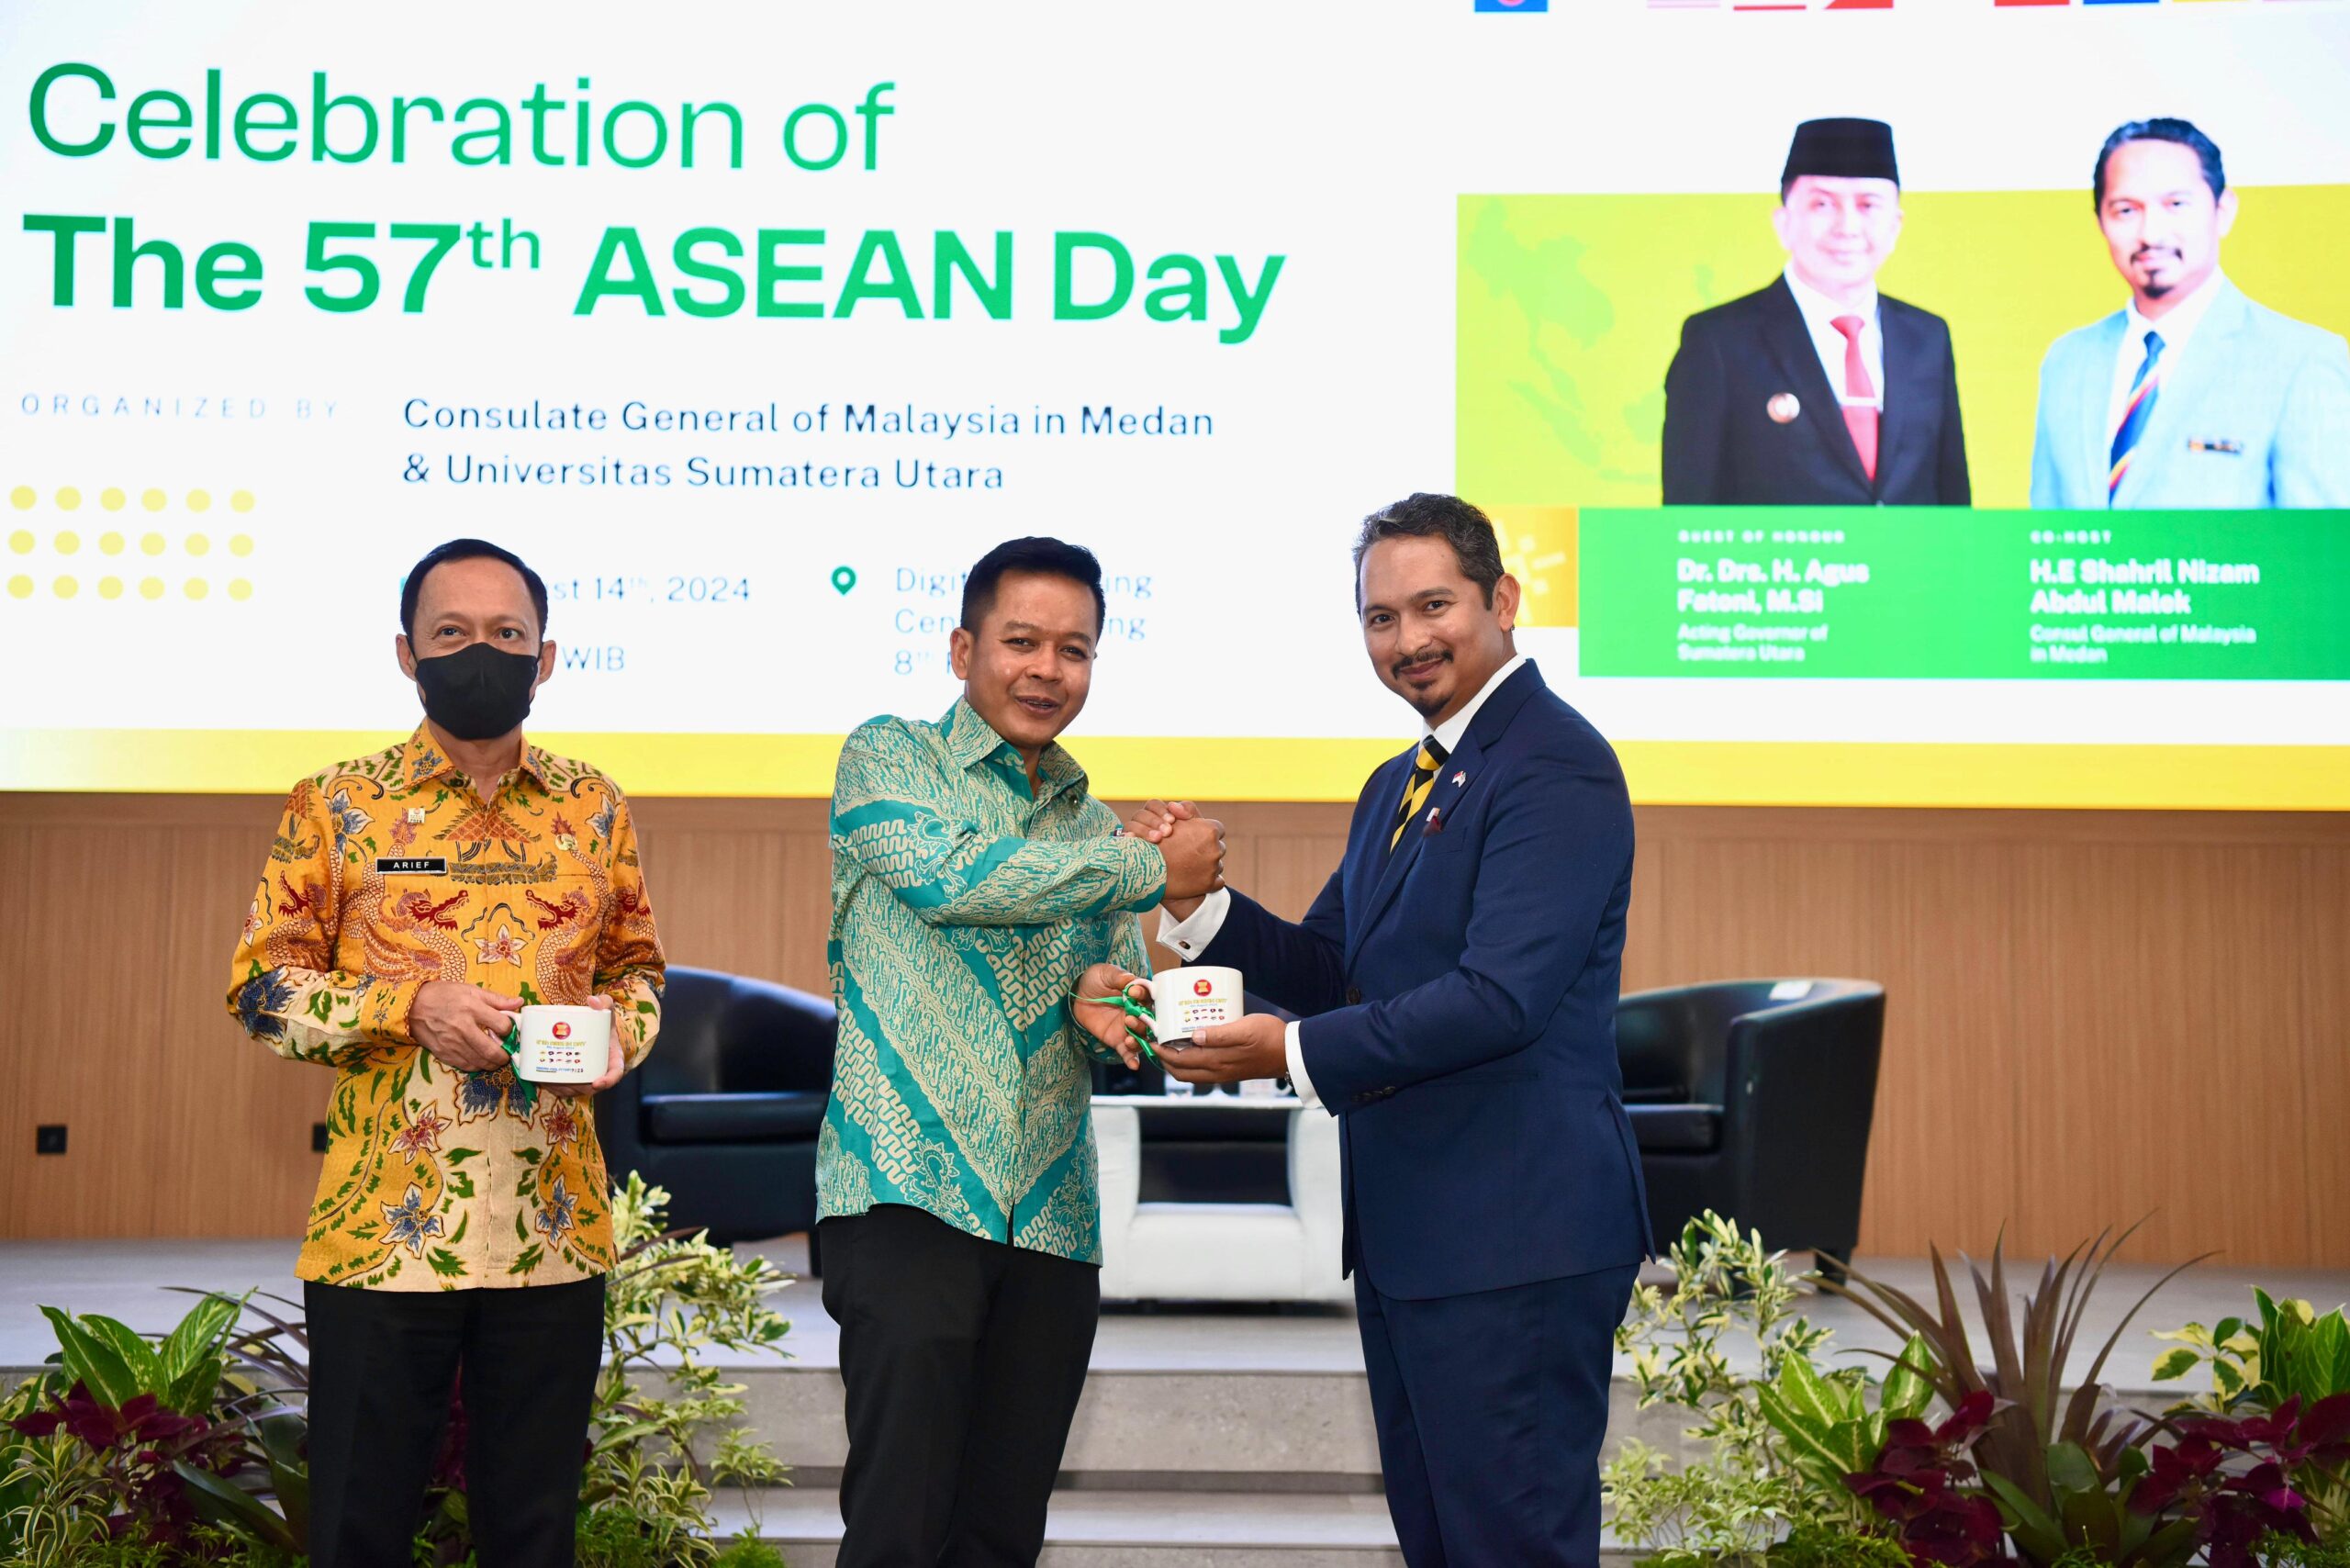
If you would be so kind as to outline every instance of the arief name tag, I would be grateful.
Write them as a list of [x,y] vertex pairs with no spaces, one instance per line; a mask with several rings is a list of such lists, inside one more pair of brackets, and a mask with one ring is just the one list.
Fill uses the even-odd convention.
[[445,857],[379,857],[375,862],[375,870],[382,875],[409,875],[445,874],[447,868]]

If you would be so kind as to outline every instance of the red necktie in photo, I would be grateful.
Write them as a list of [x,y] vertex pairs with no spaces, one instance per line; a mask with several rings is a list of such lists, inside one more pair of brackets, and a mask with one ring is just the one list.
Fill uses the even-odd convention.
[[1867,476],[1874,482],[1877,467],[1879,411],[1875,406],[1876,392],[1870,378],[1861,349],[1861,336],[1865,324],[1861,317],[1849,315],[1834,318],[1831,324],[1845,338],[1843,416]]

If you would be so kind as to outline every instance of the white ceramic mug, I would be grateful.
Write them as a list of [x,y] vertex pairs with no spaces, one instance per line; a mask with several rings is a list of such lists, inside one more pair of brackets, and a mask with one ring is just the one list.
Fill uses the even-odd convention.
[[610,1060],[611,1014],[585,1005],[546,1005],[523,1006],[517,1017],[520,1046],[514,1058],[516,1075],[537,1083],[588,1084],[601,1077]]
[[1154,1035],[1159,1044],[1186,1040],[1199,1028],[1239,1021],[1245,1011],[1242,974],[1237,969],[1211,966],[1189,966],[1161,971],[1150,978],[1155,1010]]

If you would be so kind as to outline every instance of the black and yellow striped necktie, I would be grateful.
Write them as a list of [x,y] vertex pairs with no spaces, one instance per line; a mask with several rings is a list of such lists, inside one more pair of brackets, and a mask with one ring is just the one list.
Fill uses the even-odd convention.
[[1399,806],[1390,841],[1391,854],[1397,846],[1405,828],[1426,803],[1433,789],[1438,771],[1449,756],[1448,749],[1432,735],[1423,741]]

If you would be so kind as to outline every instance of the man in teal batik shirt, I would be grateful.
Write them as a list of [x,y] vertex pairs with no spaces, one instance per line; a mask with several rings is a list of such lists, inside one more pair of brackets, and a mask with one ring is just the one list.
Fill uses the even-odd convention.
[[1001,544],[970,571],[949,654],[965,692],[937,724],[887,717],[859,727],[842,752],[833,802],[833,912],[828,955],[840,1020],[834,1083],[817,1156],[824,1305],[838,1324],[850,1449],[842,1479],[843,1565],[1034,1562],[1098,1318],[1099,1206],[1090,1107],[1092,1060],[1135,1057],[1121,1011],[1076,1002],[1133,987],[1148,964],[1136,915],[1169,897],[1197,896],[1221,884],[1222,829],[1203,819],[1161,846],[1116,834],[1116,815],[1088,794],[1085,773],[1056,739],[1084,706],[1104,610],[1099,565],[1088,550],[1034,537]]

